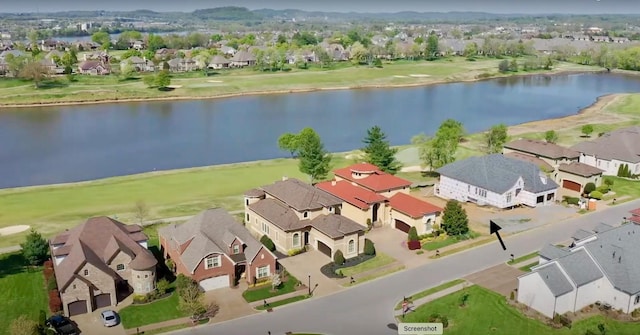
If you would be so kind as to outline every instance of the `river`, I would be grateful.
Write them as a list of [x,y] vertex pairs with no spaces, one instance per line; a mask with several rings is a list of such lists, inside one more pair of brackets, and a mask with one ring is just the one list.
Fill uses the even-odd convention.
[[0,111],[0,188],[72,182],[145,172],[285,157],[288,153],[278,150],[277,139],[283,132],[296,132],[309,125],[318,132],[329,151],[346,151],[361,147],[366,130],[373,125],[380,125],[393,145],[408,144],[412,136],[420,133],[433,134],[443,119],[452,118],[462,121],[467,132],[482,131],[497,123],[513,125],[530,121],[561,117],[573,114],[590,105],[600,96],[607,94],[640,91],[640,79],[633,76],[589,73],[591,74],[543,75],[495,79],[477,82],[446,84],[407,88],[322,91],[306,93],[248,96],[220,99],[125,103],[8,109]]

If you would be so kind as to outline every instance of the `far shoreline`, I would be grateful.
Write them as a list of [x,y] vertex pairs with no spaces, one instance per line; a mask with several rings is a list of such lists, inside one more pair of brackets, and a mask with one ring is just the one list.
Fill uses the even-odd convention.
[[[503,78],[518,77],[526,77],[544,75],[551,76],[581,74],[586,73],[608,73],[606,69],[595,68],[580,70],[555,69],[524,73],[502,74],[498,73],[487,78],[473,78],[454,80],[437,80],[430,82],[399,84],[383,84],[323,87],[306,88],[302,89],[250,91],[207,96],[180,96],[161,98],[162,97],[148,98],[118,99],[111,99],[88,101],[51,102],[41,103],[15,104],[0,104],[0,113],[3,109],[16,108],[28,108],[47,107],[70,106],[97,105],[104,104],[125,103],[175,101],[191,101],[234,98],[238,97],[253,96],[274,95],[296,93],[307,93],[325,91],[352,90],[365,89],[406,88],[458,83],[469,83],[486,81]],[[616,71],[611,71],[611,73],[619,73]]]

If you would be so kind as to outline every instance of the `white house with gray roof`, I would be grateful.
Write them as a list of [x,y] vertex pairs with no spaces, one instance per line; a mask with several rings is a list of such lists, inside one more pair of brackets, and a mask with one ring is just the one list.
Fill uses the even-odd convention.
[[587,306],[598,302],[609,305],[614,309],[629,313],[640,307],[640,257],[640,226],[633,224],[627,224],[617,227],[601,224],[592,231],[581,230],[574,234],[574,242],[571,247],[565,248],[547,246],[540,251],[540,264],[532,268],[531,272],[519,277],[518,294],[517,300],[549,317],[559,314],[578,311]]
[[604,171],[603,175],[617,175],[620,164],[627,164],[632,174],[640,174],[640,126],[634,126],[620,129],[607,133],[593,140],[579,143],[573,146],[572,149],[580,153],[579,162],[595,167]]
[[463,202],[471,202],[481,205],[488,205],[500,208],[509,208],[520,205],[526,205],[530,207],[552,203],[555,201],[558,184],[544,174],[536,164],[503,156],[502,154],[493,154],[479,157],[473,157],[451,163],[437,170],[440,175],[439,183],[435,187],[435,195],[447,199],[453,199]]

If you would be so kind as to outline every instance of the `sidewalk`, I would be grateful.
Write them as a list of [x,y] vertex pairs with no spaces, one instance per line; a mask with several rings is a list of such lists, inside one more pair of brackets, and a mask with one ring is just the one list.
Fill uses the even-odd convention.
[[[468,281],[454,286],[421,298],[411,302],[409,302],[408,310],[404,314],[408,314],[414,311],[417,307],[442,297],[461,290],[467,285],[469,285]],[[395,304],[394,307],[394,315],[396,318],[403,315],[403,310],[395,310]]]
[[135,328],[127,329],[126,332],[128,335],[141,334],[145,332],[162,328],[184,324],[187,327],[192,325],[190,318],[186,317],[185,318],[175,319],[162,322],[139,327]]
[[512,267],[517,268],[523,267],[533,263],[539,263],[540,258],[541,257],[537,256],[530,259],[514,264],[506,264]]

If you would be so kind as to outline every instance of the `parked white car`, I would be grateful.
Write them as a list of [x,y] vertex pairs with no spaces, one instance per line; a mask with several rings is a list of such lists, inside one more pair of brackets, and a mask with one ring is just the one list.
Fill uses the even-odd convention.
[[101,316],[104,326],[109,327],[116,326],[118,323],[118,317],[116,313],[114,311],[110,310],[106,310],[101,313]]

